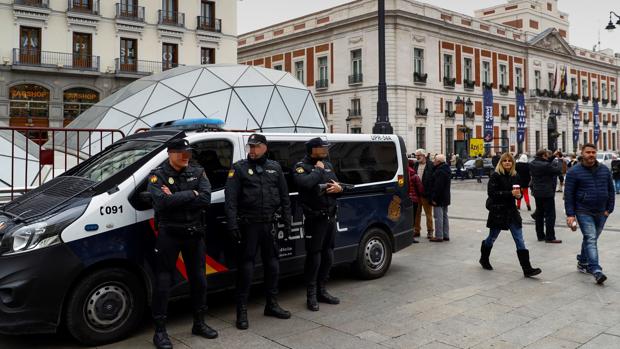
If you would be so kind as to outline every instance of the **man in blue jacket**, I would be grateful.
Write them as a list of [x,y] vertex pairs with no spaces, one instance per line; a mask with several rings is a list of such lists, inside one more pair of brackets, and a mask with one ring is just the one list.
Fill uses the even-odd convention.
[[610,171],[607,167],[599,164],[596,158],[597,150],[595,144],[585,143],[582,148],[582,161],[571,168],[567,174],[565,184],[565,209],[567,217],[567,225],[575,231],[577,221],[583,235],[581,253],[577,255],[578,262],[577,267],[580,272],[593,274],[597,284],[603,284],[607,278],[603,273],[599,262],[597,246],[597,241],[603,229],[608,216],[614,210],[615,196],[614,186]]

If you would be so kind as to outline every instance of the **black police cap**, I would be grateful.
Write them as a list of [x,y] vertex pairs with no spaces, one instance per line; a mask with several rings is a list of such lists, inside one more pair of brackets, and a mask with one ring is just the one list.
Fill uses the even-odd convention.
[[193,149],[190,145],[188,141],[185,139],[173,139],[167,143],[167,150],[170,151],[190,151]]
[[267,141],[265,136],[261,134],[252,134],[248,139],[247,144],[250,145],[264,144],[267,145]]
[[305,144],[307,149],[310,149],[320,147],[327,147],[330,145],[328,141],[319,137],[318,137],[310,139],[310,140]]

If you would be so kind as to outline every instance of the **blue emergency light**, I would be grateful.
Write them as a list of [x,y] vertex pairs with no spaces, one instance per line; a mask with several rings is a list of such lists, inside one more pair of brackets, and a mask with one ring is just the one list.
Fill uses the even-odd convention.
[[193,119],[181,119],[177,120],[158,123],[151,127],[151,129],[173,128],[183,130],[221,130],[225,122],[219,119],[209,118],[195,118]]

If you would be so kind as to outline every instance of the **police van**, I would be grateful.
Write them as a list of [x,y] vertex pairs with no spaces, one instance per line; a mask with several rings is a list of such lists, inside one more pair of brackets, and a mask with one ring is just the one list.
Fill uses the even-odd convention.
[[[185,137],[194,147],[193,161],[204,167],[212,187],[212,202],[204,215],[207,229],[205,259],[209,292],[235,287],[235,248],[225,229],[224,188],[229,170],[234,162],[246,157],[245,146],[250,132],[231,132],[220,129],[216,122],[182,120],[168,123],[126,137],[58,177],[0,207],[0,333],[17,334],[55,332],[62,324],[81,344],[96,345],[116,341],[129,335],[141,322],[150,302],[154,281],[154,245],[157,232],[154,222],[152,205],[146,189],[149,172],[167,160],[166,141]],[[413,211],[407,192],[408,183],[406,151],[402,138],[395,135],[313,134],[267,134],[269,158],[279,162],[285,173],[291,197],[293,227],[289,237],[279,232],[281,276],[303,274],[305,252],[304,245],[303,215],[292,176],[293,167],[305,154],[304,142],[318,135],[330,142],[330,159],[340,181],[353,187],[338,199],[337,230],[334,265],[350,265],[361,278],[369,279],[381,277],[389,268],[393,253],[412,244]],[[179,256],[172,297],[181,297],[189,293],[183,261]],[[258,262],[254,282],[262,281],[262,268]]]

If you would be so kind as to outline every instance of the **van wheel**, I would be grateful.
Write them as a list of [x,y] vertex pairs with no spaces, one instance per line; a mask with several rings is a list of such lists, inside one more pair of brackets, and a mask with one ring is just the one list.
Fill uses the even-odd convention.
[[389,237],[386,232],[378,228],[370,228],[365,234],[358,248],[358,252],[357,259],[354,263],[354,269],[359,276],[364,279],[375,279],[383,276],[389,268],[392,258],[392,249]]
[[474,178],[474,174],[472,170],[468,170],[467,173],[467,175],[469,179],[473,179]]
[[144,288],[135,275],[125,270],[117,268],[112,268],[98,271],[80,280],[70,296],[66,311],[66,324],[69,332],[77,340],[83,344],[93,346],[117,341],[126,337],[135,329],[142,319],[146,304]]

